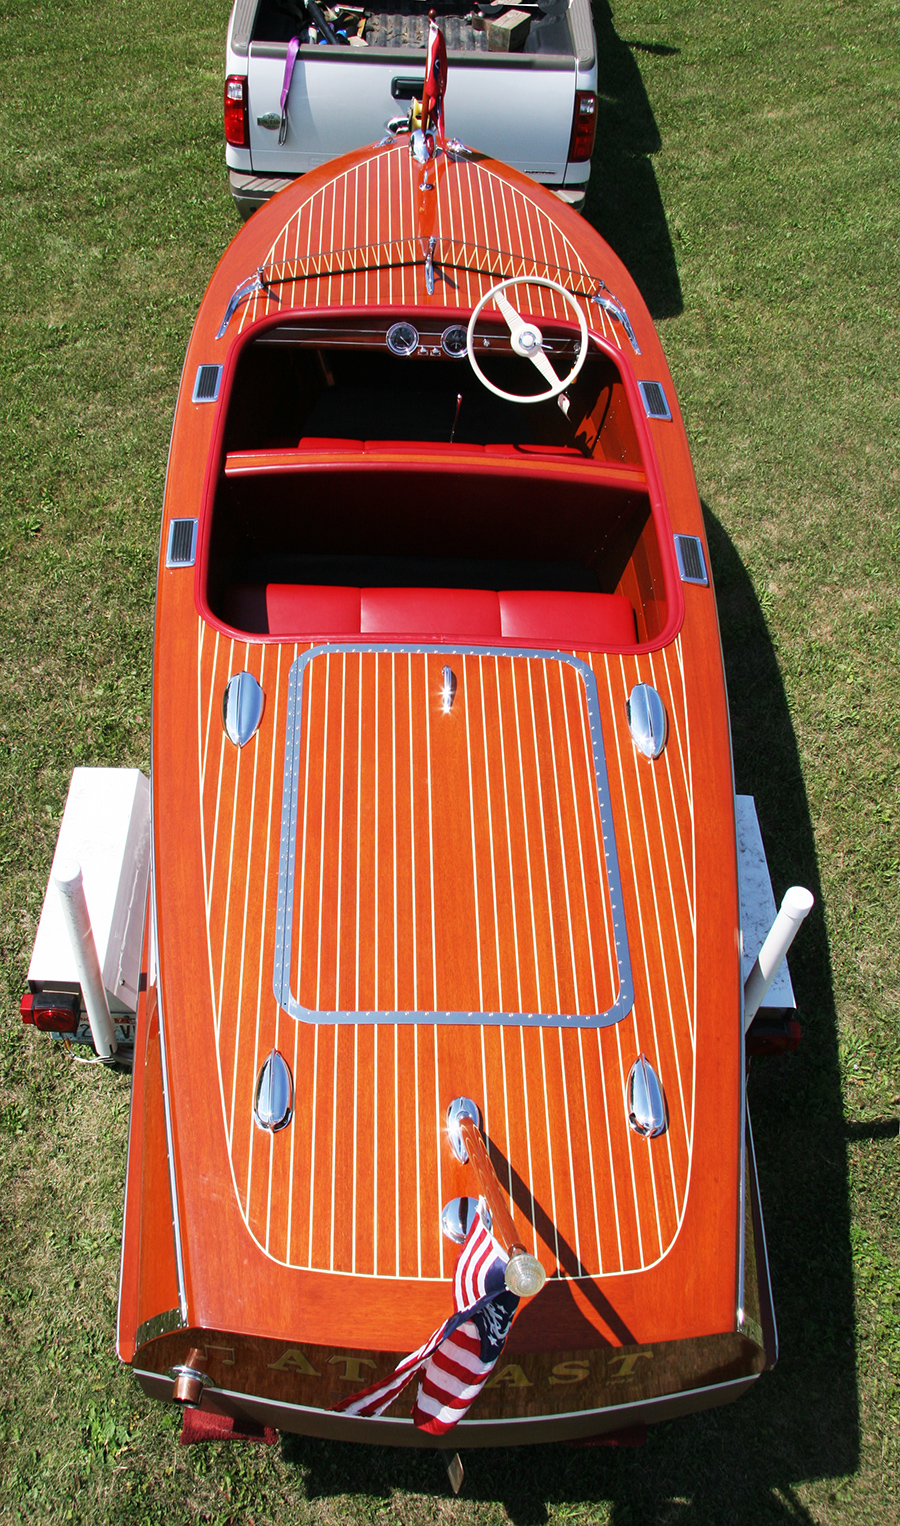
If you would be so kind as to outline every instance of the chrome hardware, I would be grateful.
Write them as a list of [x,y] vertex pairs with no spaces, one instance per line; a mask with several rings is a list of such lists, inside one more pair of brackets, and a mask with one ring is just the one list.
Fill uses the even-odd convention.
[[455,700],[457,689],[457,678],[450,666],[444,666],[442,670],[442,687],[441,692],[442,710],[444,714],[449,713]]
[[661,753],[667,740],[667,716],[664,704],[658,693],[651,685],[641,683],[633,687],[626,703],[626,713],[630,732],[635,745],[640,753],[649,759],[656,759]]
[[398,133],[409,131],[409,116],[391,118],[385,125],[385,133],[374,146],[381,147],[392,145]]
[[664,1133],[667,1127],[667,1110],[661,1082],[645,1056],[641,1053],[632,1067],[626,1083],[625,1102],[628,1121],[632,1129],[644,1138],[654,1138]]
[[662,384],[654,380],[645,380],[638,382],[646,416],[652,419],[671,421],[672,416]]
[[209,1376],[199,1369],[183,1364],[179,1364],[169,1369],[170,1375],[175,1379],[181,1378],[194,1383],[198,1383],[202,1386],[209,1382]]
[[227,735],[234,744],[241,747],[253,736],[261,721],[265,702],[264,692],[255,677],[248,672],[244,671],[229,678],[223,696],[223,724]]
[[199,366],[196,374],[191,401],[195,403],[215,402],[218,397],[223,371],[222,365],[205,363]]
[[685,535],[674,536],[676,556],[681,581],[707,586],[709,582],[705,564],[702,543],[698,537]]
[[634,332],[625,309],[612,295],[605,297],[594,295],[590,300],[622,325],[636,355],[641,354]]
[[460,1097],[453,1100],[448,1107],[446,1122],[448,1137],[452,1148],[458,1159],[465,1164],[468,1160],[468,1154],[463,1143],[459,1128],[459,1120],[463,1118],[470,1118],[478,1127],[480,1122],[480,1114],[476,1104],[471,1099]]
[[152,1317],[139,1326],[136,1333],[135,1342],[138,1348],[148,1341],[186,1327],[186,1321],[182,1316],[180,1308],[175,1308]]
[[458,1197],[445,1204],[441,1214],[441,1227],[443,1235],[456,1244],[463,1244],[478,1213],[479,1205],[477,1199],[466,1197]]
[[281,126],[281,114],[277,112],[267,112],[263,116],[257,117],[257,125],[270,130],[278,130]]
[[454,162],[468,160],[474,157],[474,150],[456,138],[452,138],[446,141],[446,150],[448,158]]
[[203,1348],[191,1347],[188,1352],[186,1361],[169,1369],[170,1374],[174,1380],[172,1397],[174,1401],[189,1407],[196,1407],[200,1403],[203,1387],[211,1381],[205,1370],[206,1358]]
[[458,423],[459,415],[464,394],[460,393],[457,396],[457,401],[453,424],[450,435],[449,443],[453,444]]
[[242,301],[259,292],[265,292],[267,297],[280,303],[281,297],[272,290],[272,284],[266,279],[264,266],[260,266],[254,276],[247,279],[238,286],[230,299],[221,325],[215,336],[217,340],[223,337],[234,313]]
[[436,239],[433,235],[429,240],[428,248],[426,249],[424,258],[426,291],[430,295],[434,295],[434,277],[433,258],[436,245]]
[[198,528],[198,519],[175,519],[170,521],[166,557],[166,568],[192,567],[195,563]]
[[280,1052],[273,1049],[260,1071],[256,1087],[253,1113],[256,1126],[274,1133],[286,1127],[293,1115],[293,1081],[289,1067]]
[[407,357],[415,352],[419,344],[419,333],[411,323],[404,321],[393,324],[388,330],[386,336],[386,344],[393,354],[402,357]]
[[418,127],[410,133],[409,150],[411,157],[415,158],[416,162],[423,166],[429,163],[435,158],[436,152],[435,141],[433,135]]

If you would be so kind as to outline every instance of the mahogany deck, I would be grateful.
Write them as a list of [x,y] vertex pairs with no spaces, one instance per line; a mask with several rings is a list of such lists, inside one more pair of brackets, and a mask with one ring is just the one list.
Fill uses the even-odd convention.
[[[297,1347],[383,1353],[411,1351],[448,1312],[454,1249],[439,1232],[443,1202],[475,1187],[447,1144],[443,1116],[454,1095],[473,1097],[523,1242],[543,1260],[551,1281],[515,1322],[508,1350],[553,1353],[734,1333],[741,1248],[742,1079],[737,894],[727,713],[712,589],[678,585],[671,532],[703,536],[702,517],[671,379],[649,317],[627,272],[582,220],[520,176],[489,163],[439,164],[431,208],[405,146],[366,152],[315,172],[256,214],[218,266],[191,339],[174,431],[163,528],[175,517],[201,517],[197,572],[160,570],[154,680],[154,858],[159,1010],[164,1029],[181,1324]],[[664,383],[674,419],[638,421],[646,486],[664,534],[659,548],[671,596],[665,630],[627,653],[336,652],[310,658],[297,749],[294,893],[284,905],[292,948],[287,983],[304,1021],[275,997],[289,684],[306,646],[264,635],[241,640],[208,613],[204,529],[224,455],[221,409],[189,402],[198,364],[222,362],[226,392],[242,338],[274,317],[306,312],[465,310],[508,274],[551,275],[577,291],[592,332],[614,348],[636,414],[638,378]],[[625,1121],[624,1082],[641,1052],[664,1078],[670,1126],[658,1140],[640,1140]],[[258,1069],[274,1047],[286,1057],[297,1087],[293,1125],[273,1136],[254,1127],[251,1107]],[[638,756],[627,729],[625,697],[641,680],[656,687],[668,711],[668,745],[654,764]],[[242,750],[225,739],[219,709],[228,677],[249,670],[267,695],[261,727]],[[590,728],[578,662],[594,677],[618,891],[591,767]],[[134,1328],[121,1336],[128,1355],[138,1326],[171,1309],[171,1271],[129,1282]],[[429,702],[445,660],[453,664],[460,691],[441,738]],[[261,266],[274,285],[240,303],[222,339],[215,339],[234,288]],[[590,295],[606,286],[629,310],[641,357]],[[564,320],[564,303],[545,288],[528,287],[530,311]],[[436,237],[434,297],[425,292],[421,238]],[[627,974],[635,994],[605,1027],[591,1021],[613,1010]],[[627,935],[616,943],[617,893]]]

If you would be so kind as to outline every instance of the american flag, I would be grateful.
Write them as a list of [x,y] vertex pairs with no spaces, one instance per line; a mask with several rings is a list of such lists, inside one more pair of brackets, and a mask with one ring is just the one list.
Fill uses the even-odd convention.
[[458,1257],[454,1278],[454,1314],[417,1350],[404,1359],[390,1376],[341,1401],[335,1408],[344,1413],[370,1417],[382,1414],[416,1375],[423,1374],[412,1414],[416,1426],[432,1434],[443,1434],[462,1419],[488,1379],[502,1351],[519,1299],[505,1288],[504,1274],[508,1256],[487,1228],[479,1213]]
[[444,136],[443,103],[447,77],[447,58],[446,45],[443,33],[432,18],[429,27],[425,76],[422,103],[422,128],[429,126],[436,131],[442,147],[446,148]]

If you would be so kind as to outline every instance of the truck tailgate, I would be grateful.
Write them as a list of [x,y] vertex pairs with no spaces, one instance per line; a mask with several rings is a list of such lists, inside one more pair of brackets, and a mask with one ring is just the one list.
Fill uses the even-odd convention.
[[[393,82],[416,80],[419,94],[425,59],[418,53],[399,55],[360,49],[304,48],[296,58],[289,95],[287,137],[279,149],[277,128],[261,126],[259,118],[279,115],[286,54],[283,47],[253,43],[249,59],[250,162],[255,173],[301,174],[344,152],[378,140],[387,121],[406,112],[409,100],[392,94]],[[452,59],[444,111],[448,134],[543,181],[563,180],[570,137],[576,78],[575,59],[552,56],[484,54]]]

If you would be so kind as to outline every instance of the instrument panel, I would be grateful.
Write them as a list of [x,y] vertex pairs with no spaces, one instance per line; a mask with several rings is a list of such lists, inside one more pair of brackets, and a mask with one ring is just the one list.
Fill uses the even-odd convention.
[[[430,318],[424,314],[416,314],[416,322],[403,318],[377,325],[360,323],[351,319],[339,319],[326,323],[295,322],[275,325],[256,337],[257,344],[308,346],[325,349],[344,349],[387,350],[399,359],[414,357],[420,359],[465,360],[467,327],[462,323]],[[486,319],[477,324],[473,337],[475,346],[480,351],[494,350],[499,354],[513,354],[509,333],[502,321]],[[556,320],[547,325],[541,320],[542,348],[547,354],[577,357],[580,347],[577,334],[568,334]]]

